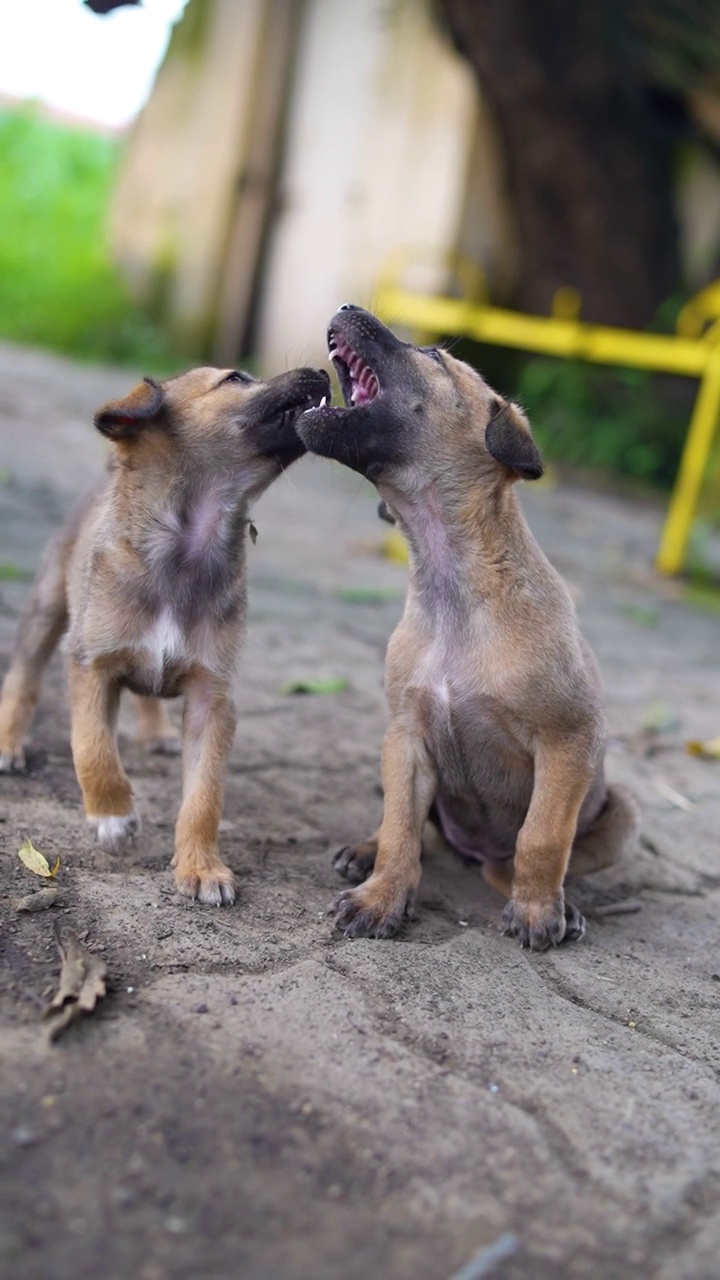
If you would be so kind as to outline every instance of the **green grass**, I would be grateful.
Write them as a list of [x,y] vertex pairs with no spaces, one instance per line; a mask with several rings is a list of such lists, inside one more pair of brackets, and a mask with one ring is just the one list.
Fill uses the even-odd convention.
[[122,148],[118,139],[51,123],[32,108],[0,112],[0,338],[51,348],[82,357],[159,368],[173,359],[165,336],[131,299],[109,257],[106,217]]
[[581,363],[541,357],[530,359],[522,368],[517,395],[529,414],[545,457],[602,472],[621,474],[643,483],[669,489],[675,477],[693,403],[690,395],[669,394],[669,379],[659,379],[642,370],[598,368]]

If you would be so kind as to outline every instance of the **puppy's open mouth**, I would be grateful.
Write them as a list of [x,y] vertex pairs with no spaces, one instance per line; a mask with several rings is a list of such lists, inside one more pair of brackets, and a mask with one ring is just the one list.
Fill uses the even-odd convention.
[[343,396],[347,408],[361,408],[373,402],[381,392],[378,378],[373,370],[352,348],[347,341],[330,331],[328,344],[329,356],[335,365]]

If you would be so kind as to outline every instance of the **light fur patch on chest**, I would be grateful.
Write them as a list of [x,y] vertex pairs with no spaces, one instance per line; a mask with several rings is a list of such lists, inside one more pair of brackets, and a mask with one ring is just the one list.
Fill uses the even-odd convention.
[[184,633],[169,607],[160,612],[152,626],[142,638],[141,647],[148,653],[152,667],[161,671],[165,665],[181,660],[186,655],[186,641]]

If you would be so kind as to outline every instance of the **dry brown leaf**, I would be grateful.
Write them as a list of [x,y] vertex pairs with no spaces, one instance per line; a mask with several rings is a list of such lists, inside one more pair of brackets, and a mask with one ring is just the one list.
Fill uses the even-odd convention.
[[40,890],[15,900],[13,905],[16,912],[36,912],[48,909],[56,902],[58,895],[58,889],[55,885]]
[[68,929],[62,938],[56,926],[56,939],[62,962],[58,990],[50,1003],[43,1012],[43,1017],[50,1020],[49,1035],[52,1041],[73,1021],[83,1013],[93,1012],[98,1000],[106,994],[106,965],[103,959],[82,947],[75,932]]
[[46,878],[55,878],[60,867],[60,860],[59,856],[51,869],[46,857],[36,848],[28,837],[18,851],[18,857],[28,869],[37,875]]
[[686,749],[689,754],[706,759],[720,760],[720,736],[706,741],[693,740],[686,743]]

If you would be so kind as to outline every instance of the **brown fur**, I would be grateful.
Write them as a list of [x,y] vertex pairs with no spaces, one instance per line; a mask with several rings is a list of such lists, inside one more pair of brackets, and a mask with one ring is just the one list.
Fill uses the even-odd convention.
[[180,742],[160,699],[183,695],[183,800],[177,823],[174,860],[176,886],[183,895],[216,905],[234,900],[233,876],[220,859],[217,840],[225,769],[236,725],[230,690],[246,612],[244,536],[250,504],[304,450],[293,428],[298,414],[329,391],[326,373],[299,369],[265,384],[233,371],[200,368],[158,385],[148,378],[123,399],[101,408],[94,421],[114,445],[110,474],[80,506],[49,547],[23,618],[0,700],[0,771],[25,767],[24,743],[38,700],[43,669],[65,629],[73,756],[86,816],[106,849],[117,851],[138,832],[132,790],[116,748],[116,723],[121,690],[129,687],[136,696],[139,738],[149,749],[177,751]]
[[369,313],[346,306],[331,321],[330,338],[348,407],[359,380],[370,400],[359,408],[323,409],[303,416],[298,428],[308,448],[353,466],[375,481],[386,510],[404,530],[410,547],[410,581],[404,615],[387,648],[386,683],[390,720],[383,747],[384,815],[377,836],[336,856],[336,867],[351,880],[366,881],[338,898],[336,924],[349,935],[390,936],[411,908],[419,882],[422,832],[432,808],[455,847],[482,860],[487,880],[510,898],[503,917],[505,931],[537,950],[583,933],[583,917],[564,900],[563,883],[574,863],[581,874],[609,865],[632,845],[637,832],[637,807],[621,788],[607,788],[603,767],[605,732],[599,677],[594,657],[580,635],[568,591],[535,542],[519,507],[515,480],[539,476],[543,467],[527,421],[520,408],[500,399],[474,370],[445,352],[402,344]]

